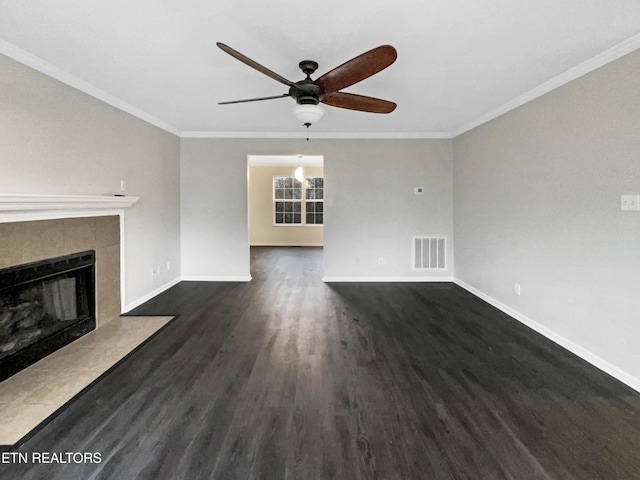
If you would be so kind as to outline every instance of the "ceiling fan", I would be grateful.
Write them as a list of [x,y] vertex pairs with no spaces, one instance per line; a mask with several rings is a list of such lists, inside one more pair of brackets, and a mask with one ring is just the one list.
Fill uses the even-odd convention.
[[[288,93],[276,96],[221,102],[220,105],[241,103],[291,97],[301,106],[316,106],[320,103],[336,107],[372,113],[390,113],[396,108],[396,104],[386,100],[343,92],[340,91],[377,73],[391,65],[397,59],[397,53],[394,47],[387,45],[380,46],[366,52],[344,63],[314,80],[310,76],[318,69],[318,63],[311,60],[302,60],[298,65],[307,78],[296,82],[292,82],[272,71],[223,43],[218,42],[217,46],[231,56],[271,78],[289,87]],[[306,120],[303,124],[308,128],[312,122]]]

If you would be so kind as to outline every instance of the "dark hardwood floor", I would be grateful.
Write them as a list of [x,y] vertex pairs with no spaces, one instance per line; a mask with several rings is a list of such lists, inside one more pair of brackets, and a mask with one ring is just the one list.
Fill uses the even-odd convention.
[[132,313],[180,316],[19,448],[17,452],[100,452],[100,464],[0,464],[1,479],[305,479],[491,479],[550,479],[640,479],[640,395],[453,284],[322,284],[322,250],[303,248],[253,248],[252,253],[252,283],[182,282]]

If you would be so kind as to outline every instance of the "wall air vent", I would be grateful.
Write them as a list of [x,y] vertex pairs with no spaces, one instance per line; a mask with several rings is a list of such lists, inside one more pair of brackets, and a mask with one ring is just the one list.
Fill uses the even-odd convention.
[[414,237],[413,258],[413,269],[446,269],[446,237]]

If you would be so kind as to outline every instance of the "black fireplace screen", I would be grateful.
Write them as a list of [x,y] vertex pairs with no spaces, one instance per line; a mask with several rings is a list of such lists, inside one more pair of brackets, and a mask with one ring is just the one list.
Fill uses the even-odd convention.
[[95,328],[95,251],[87,251],[70,255],[8,268],[0,270],[0,381],[5,379]]

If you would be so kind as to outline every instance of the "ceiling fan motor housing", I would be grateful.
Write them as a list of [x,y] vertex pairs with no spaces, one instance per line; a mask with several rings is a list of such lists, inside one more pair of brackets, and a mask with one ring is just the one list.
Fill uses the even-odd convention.
[[296,82],[295,86],[290,87],[289,91],[289,95],[295,99],[298,104],[303,105],[311,104],[316,105],[321,101],[323,95],[319,85],[308,77],[300,82]]

